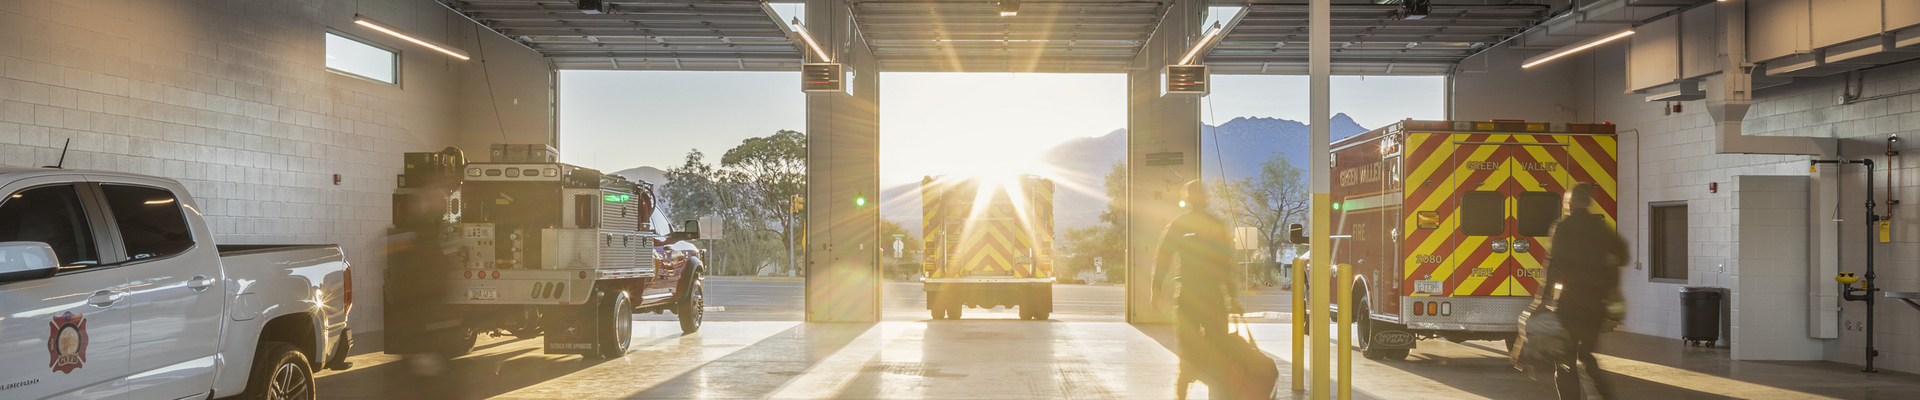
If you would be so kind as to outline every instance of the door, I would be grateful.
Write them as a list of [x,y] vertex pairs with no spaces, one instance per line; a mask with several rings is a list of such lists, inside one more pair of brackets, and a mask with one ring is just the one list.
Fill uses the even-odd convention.
[[55,276],[42,279],[0,283],[0,356],[0,394],[0,398],[42,398],[111,399],[126,398],[127,390],[121,379],[126,376],[130,334],[129,299],[125,269],[102,264],[102,243],[97,234],[106,230],[99,214],[89,212],[91,192],[61,181],[79,180],[77,176],[54,176],[23,180],[3,188],[8,197],[0,198],[0,242],[28,241],[45,243],[54,249],[62,269]]
[[128,388],[134,399],[173,399],[205,393],[212,385],[227,292],[216,250],[190,251],[197,246],[195,228],[204,233],[205,227],[190,227],[182,201],[172,191],[154,186],[102,183],[97,188],[113,227],[111,238],[119,244],[119,253],[108,258],[120,260],[129,282],[132,324],[140,329],[132,334]]
[[1510,241],[1512,253],[1508,267],[1509,274],[1495,294],[1510,296],[1531,296],[1538,292],[1538,281],[1544,279],[1552,226],[1563,213],[1562,204],[1564,194],[1573,183],[1568,168],[1568,140],[1573,136],[1541,135],[1514,135],[1509,169],[1513,178],[1511,186],[1513,198],[1510,214],[1512,218]]
[[1509,202],[1514,193],[1511,163],[1512,146],[1508,143],[1512,135],[1488,134],[1453,134],[1453,178],[1458,199],[1455,203],[1455,216],[1458,220],[1458,228],[1455,232],[1454,269],[1446,281],[1445,292],[1453,296],[1483,296],[1499,294],[1510,270],[1511,247],[1510,210]]

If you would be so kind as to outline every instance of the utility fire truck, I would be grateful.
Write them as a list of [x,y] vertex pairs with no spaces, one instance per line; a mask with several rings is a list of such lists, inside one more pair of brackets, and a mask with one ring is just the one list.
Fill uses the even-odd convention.
[[1054,182],[1037,176],[1022,174],[1002,182],[976,177],[925,177],[922,182],[924,275],[921,279],[927,294],[927,308],[934,319],[959,319],[965,307],[992,308],[996,306],[1018,307],[1021,319],[1046,320],[1052,310],[1052,285],[1055,280],[1052,258]]
[[1543,123],[1519,121],[1405,121],[1332,143],[1333,238],[1329,253],[1335,268],[1353,268],[1352,294],[1356,320],[1363,357],[1403,359],[1423,339],[1512,341],[1517,332],[1517,319],[1545,278],[1552,227],[1562,213],[1563,192],[1577,182],[1594,184],[1595,212],[1612,224],[1616,215],[1616,141],[1612,124]]
[[421,329],[439,351],[461,354],[472,347],[478,335],[544,336],[546,354],[584,354],[613,358],[625,353],[630,344],[632,313],[673,311],[685,332],[698,331],[703,318],[703,254],[685,240],[698,238],[698,222],[685,221],[684,232],[659,235],[666,224],[655,216],[654,185],[555,161],[550,146],[530,145],[503,158],[498,145],[489,163],[468,163],[457,148],[437,153],[408,153],[394,201],[394,225],[399,230],[415,232],[416,246],[437,246],[442,250],[424,258],[396,260],[392,269],[423,271],[398,287],[390,285],[388,291],[427,290],[433,293],[421,301],[434,303],[422,318],[438,318]]

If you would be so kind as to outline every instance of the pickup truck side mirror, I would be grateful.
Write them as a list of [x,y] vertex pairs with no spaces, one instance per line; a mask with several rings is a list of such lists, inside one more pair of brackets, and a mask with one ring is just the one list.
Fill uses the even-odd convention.
[[687,220],[682,223],[682,230],[670,233],[667,237],[672,241],[678,241],[700,239],[700,228],[698,220]]
[[41,242],[31,242],[17,241],[15,242],[0,242],[0,283],[43,279],[53,276],[58,269],[59,265],[56,253],[49,245]]
[[1289,231],[1289,242],[1295,244],[1309,244],[1309,239],[1305,236],[1303,226],[1300,224],[1291,224]]

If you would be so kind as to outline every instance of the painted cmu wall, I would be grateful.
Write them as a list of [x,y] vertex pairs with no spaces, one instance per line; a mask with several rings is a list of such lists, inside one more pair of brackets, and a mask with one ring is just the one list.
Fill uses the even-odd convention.
[[[400,172],[400,152],[436,150],[455,144],[484,159],[484,145],[495,142],[542,143],[552,138],[549,100],[550,75],[540,55],[474,26],[430,0],[356,1],[141,0],[137,1],[8,0],[0,3],[0,166],[38,166],[54,163],[63,140],[74,139],[66,167],[146,173],[180,180],[193,192],[220,243],[337,243],[344,247],[357,272],[353,329],[365,333],[381,329],[383,251],[395,175]],[[329,72],[324,67],[323,32],[330,28],[401,50],[403,71],[399,88]],[[352,24],[356,11],[471,53],[474,61],[461,61]],[[340,186],[332,183],[333,173],[344,177]]]
[[[1666,114],[1661,103],[1646,103],[1641,95],[1624,94],[1624,45],[1610,44],[1564,60],[1578,67],[1570,87],[1580,100],[1575,122],[1612,121],[1620,128],[1620,231],[1633,245],[1636,262],[1624,271],[1623,286],[1630,310],[1624,331],[1679,338],[1681,317],[1677,291],[1681,286],[1702,285],[1735,289],[1729,304],[1746,327],[1730,332],[1736,359],[1817,359],[1862,364],[1863,328],[1842,329],[1839,341],[1806,338],[1805,323],[1807,285],[1832,284],[1828,277],[1789,276],[1807,264],[1754,253],[1751,246],[1772,240],[1742,228],[1742,214],[1762,211],[1742,210],[1737,193],[1742,190],[1771,191],[1740,183],[1741,177],[1806,177],[1808,156],[1715,155],[1711,122],[1701,101],[1684,102],[1682,112]],[[1912,94],[1842,106],[1843,77],[1804,78],[1792,84],[1757,91],[1743,127],[1749,135],[1829,137],[1842,138],[1842,154],[1848,158],[1873,157],[1884,166],[1884,137],[1894,133],[1920,140],[1920,120]],[[1646,203],[1684,200],[1689,205],[1689,272],[1686,284],[1651,282],[1646,268]],[[1920,313],[1896,302],[1881,301],[1876,309],[1880,368],[1920,373]],[[1892,243],[1878,247],[1880,286],[1891,291],[1920,291],[1920,219],[1903,206],[1894,222]],[[1841,270],[1864,272],[1864,176],[1851,166],[1841,172]],[[1867,96],[1920,89],[1920,65],[1908,64],[1866,71]],[[1920,196],[1920,176],[1915,176],[1914,139],[1901,144],[1905,153],[1893,160],[1896,198],[1911,199]],[[1843,304],[1843,322],[1858,324],[1865,316],[1863,303]],[[1788,320],[1746,318],[1771,309]],[[1719,193],[1709,193],[1707,184],[1719,182]],[[1751,327],[1780,327],[1752,333]],[[1886,199],[1884,192],[1875,195],[1878,202]],[[1757,346],[1786,346],[1764,350]]]

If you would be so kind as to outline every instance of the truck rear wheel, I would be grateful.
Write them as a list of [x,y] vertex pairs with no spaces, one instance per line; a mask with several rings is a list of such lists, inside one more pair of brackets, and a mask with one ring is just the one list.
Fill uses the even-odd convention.
[[1370,307],[1365,297],[1360,297],[1355,300],[1356,306],[1355,313],[1357,334],[1362,356],[1367,359],[1378,360],[1382,359],[1403,360],[1409,355],[1410,349],[1383,349],[1372,346],[1372,337],[1378,323],[1370,317]]
[[249,400],[311,400],[316,398],[315,387],[312,366],[307,357],[294,346],[283,342],[264,342],[258,348],[245,392],[235,398]]
[[601,295],[601,314],[605,319],[606,323],[602,325],[597,333],[597,345],[598,355],[604,358],[617,358],[625,355],[631,343],[631,331],[633,309],[627,291],[620,290]]

